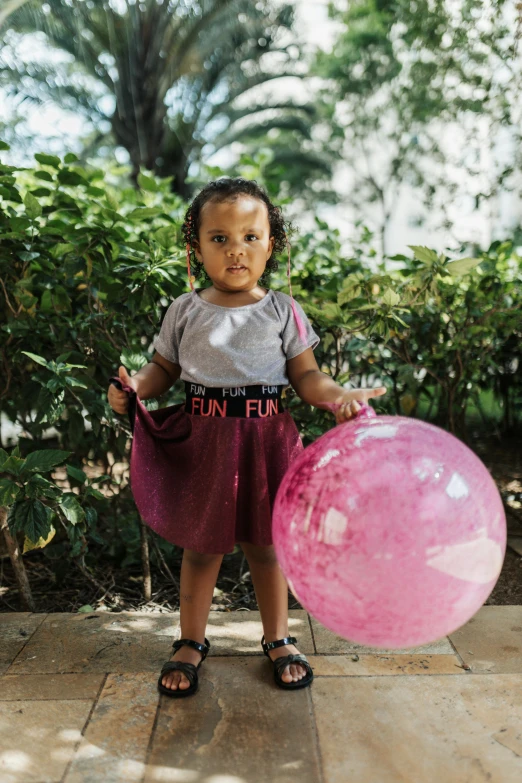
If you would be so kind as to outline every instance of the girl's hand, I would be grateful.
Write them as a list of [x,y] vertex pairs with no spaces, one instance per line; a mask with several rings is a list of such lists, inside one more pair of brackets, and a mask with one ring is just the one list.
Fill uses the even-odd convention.
[[[129,401],[129,393],[118,389],[111,383],[108,390],[108,401],[112,409],[117,413],[122,414],[127,413]],[[130,376],[124,366],[120,366],[118,373],[121,382],[131,387],[137,392],[138,390],[138,384],[137,380]]]
[[335,412],[336,425],[352,419],[362,407],[360,403],[365,403],[371,398],[384,395],[387,392],[386,387],[379,387],[372,389],[364,388],[344,391],[335,402],[341,406]]

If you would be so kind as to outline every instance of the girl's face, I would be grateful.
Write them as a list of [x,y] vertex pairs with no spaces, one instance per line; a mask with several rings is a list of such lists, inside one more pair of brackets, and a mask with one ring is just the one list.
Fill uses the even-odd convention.
[[[250,291],[256,286],[265,269],[266,263],[271,255],[275,240],[270,234],[270,226],[268,218],[268,210],[264,201],[245,195],[240,195],[234,201],[222,202],[206,202],[202,207],[199,240],[194,240],[195,255],[203,265],[215,288],[227,292]],[[241,267],[234,270],[230,267]]]

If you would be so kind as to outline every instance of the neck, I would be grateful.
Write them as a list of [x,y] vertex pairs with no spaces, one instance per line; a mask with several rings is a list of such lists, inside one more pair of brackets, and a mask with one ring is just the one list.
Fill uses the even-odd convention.
[[217,287],[214,283],[210,288],[224,295],[232,295],[230,296],[248,293],[255,291],[259,288],[258,283],[248,289],[232,290],[224,289]]

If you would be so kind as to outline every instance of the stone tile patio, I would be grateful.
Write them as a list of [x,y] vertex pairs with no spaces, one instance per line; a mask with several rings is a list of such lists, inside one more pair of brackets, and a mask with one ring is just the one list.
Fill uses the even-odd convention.
[[179,700],[158,695],[155,684],[162,664],[170,656],[170,642],[179,634],[178,613],[0,614],[0,783],[109,783],[116,781],[183,783],[476,783],[519,783],[522,779],[522,606],[484,606],[462,629],[432,644],[410,650],[375,650],[341,640],[302,611],[290,612],[290,630],[315,669],[312,687],[291,693],[275,687],[271,665],[260,650],[262,628],[258,612],[212,612],[207,632],[212,648],[200,671],[200,690],[196,696]]

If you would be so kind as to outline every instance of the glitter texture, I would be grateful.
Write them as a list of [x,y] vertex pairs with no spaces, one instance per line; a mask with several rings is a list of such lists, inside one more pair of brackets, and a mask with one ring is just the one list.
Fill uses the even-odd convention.
[[[260,384],[288,385],[287,362],[310,347],[315,348],[320,340],[301,306],[285,293],[269,289],[264,297],[257,302],[236,307],[225,307],[202,299],[196,291],[182,294],[173,301],[164,316],[160,331],[153,341],[153,348],[166,359],[181,366],[180,380],[212,387],[229,387]],[[294,318],[292,302],[299,317],[299,322]]]
[[191,415],[185,412],[183,403],[148,411],[133,389],[116,378],[110,379],[119,381],[123,390],[129,393],[129,418],[134,429],[130,460],[130,485],[138,511],[146,524],[170,543],[202,553],[228,553],[241,541],[263,546],[272,544],[272,511],[278,488],[289,466],[304,451],[296,424],[288,411],[262,418],[222,417]]
[[499,577],[506,548],[506,522],[501,496],[485,465],[465,444],[444,430],[422,421],[399,416],[377,416],[369,406],[363,406],[354,418],[331,429],[308,446],[289,469],[279,489],[273,511],[273,536],[277,560],[298,601],[324,626],[343,638],[367,646],[393,649],[418,647],[448,635],[467,622],[484,603]]

